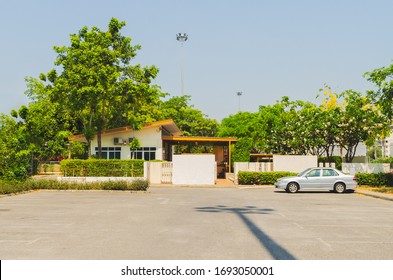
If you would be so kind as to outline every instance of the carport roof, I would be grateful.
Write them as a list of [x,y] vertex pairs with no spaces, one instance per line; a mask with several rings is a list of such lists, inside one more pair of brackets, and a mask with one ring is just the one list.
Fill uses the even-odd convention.
[[187,136],[163,136],[163,141],[168,142],[175,145],[178,144],[188,144],[193,142],[194,143],[204,145],[226,146],[230,143],[235,142],[237,142],[237,138],[227,137],[207,137]]

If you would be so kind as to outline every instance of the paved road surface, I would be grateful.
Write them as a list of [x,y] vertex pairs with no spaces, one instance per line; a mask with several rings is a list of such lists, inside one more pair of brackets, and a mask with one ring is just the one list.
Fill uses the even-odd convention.
[[152,187],[145,193],[94,191],[42,191],[0,198],[0,259],[216,259],[393,259],[393,202],[364,196],[358,194],[310,193],[287,194],[270,187],[246,188],[235,188]]

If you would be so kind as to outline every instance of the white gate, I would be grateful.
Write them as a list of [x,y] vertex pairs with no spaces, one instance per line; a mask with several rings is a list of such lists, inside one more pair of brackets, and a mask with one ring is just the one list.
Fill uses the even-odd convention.
[[172,183],[172,174],[173,166],[172,162],[162,162],[161,180],[161,183]]

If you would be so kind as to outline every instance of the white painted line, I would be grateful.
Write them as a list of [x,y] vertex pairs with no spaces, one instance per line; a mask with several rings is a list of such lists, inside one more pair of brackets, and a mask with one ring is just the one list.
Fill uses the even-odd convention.
[[331,249],[332,247],[332,246],[321,238],[316,238],[316,239],[327,247]]

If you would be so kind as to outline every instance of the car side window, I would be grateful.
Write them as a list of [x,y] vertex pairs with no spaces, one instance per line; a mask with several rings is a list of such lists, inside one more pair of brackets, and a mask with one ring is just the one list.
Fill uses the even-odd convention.
[[337,176],[337,174],[334,170],[330,169],[324,169],[322,175],[325,176]]
[[320,175],[320,171],[322,170],[318,169],[313,169],[315,170],[311,170],[308,174],[308,177],[319,177]]

